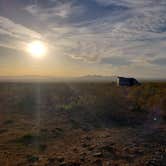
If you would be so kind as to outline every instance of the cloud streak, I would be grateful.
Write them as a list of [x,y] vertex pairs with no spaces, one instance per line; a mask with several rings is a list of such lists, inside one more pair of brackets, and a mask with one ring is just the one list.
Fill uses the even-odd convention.
[[[69,18],[71,15],[80,14],[84,11],[82,7],[77,5],[75,5],[71,2],[73,1],[69,1],[65,3],[58,3],[54,6],[50,7],[42,7],[36,4],[30,5],[25,8],[25,10],[34,16],[40,18],[42,20],[46,20],[56,18],[63,19]],[[59,1],[54,1],[57,2],[61,2]]]
[[41,36],[40,34],[32,30],[31,30],[20,24],[18,24],[7,18],[3,17],[0,16],[0,29],[1,34],[8,35],[12,37],[16,37],[21,39],[24,38],[32,37],[36,38],[40,38]]
[[77,58],[80,56],[80,58],[85,58],[88,60],[96,60],[99,58],[105,57],[120,56],[128,58],[139,58],[139,56],[143,56],[146,58],[151,58],[146,56],[146,54],[150,55],[155,53],[161,56],[165,56],[166,30],[166,3],[163,1],[158,1],[158,3],[154,3],[157,1],[150,1],[146,2],[142,1],[138,2],[139,1],[122,0],[120,1],[100,1],[100,5],[102,3],[103,6],[109,6],[113,4],[119,6],[123,5],[129,9],[123,12],[119,12],[114,15],[108,15],[103,18],[97,18],[94,20],[82,24],[76,27],[77,31],[73,32],[69,39],[74,42],[73,47],[71,50],[71,54]]
[[24,42],[37,39],[41,39],[41,37],[40,33],[34,31],[20,24],[18,24],[7,18],[0,16],[0,32],[1,40],[0,45],[4,47],[14,48],[17,49],[21,49],[21,46],[20,48],[19,44],[23,44]]

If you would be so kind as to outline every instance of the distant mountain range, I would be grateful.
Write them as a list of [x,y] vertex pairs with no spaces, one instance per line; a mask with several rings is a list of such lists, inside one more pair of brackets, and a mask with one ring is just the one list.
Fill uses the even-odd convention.
[[104,81],[105,82],[106,81],[110,82],[111,80],[111,82],[116,80],[116,76],[108,76],[94,75],[89,75],[85,76],[79,77],[76,79],[83,81],[99,81],[103,82]]
[[[117,77],[118,76],[110,76],[92,75],[88,75],[77,77],[55,77],[47,76],[30,75],[26,76],[0,76],[0,82],[115,82]],[[157,82],[160,81],[165,82],[166,80],[166,79],[162,78],[161,79],[159,78],[137,78],[138,80],[142,82],[151,81]]]
[[93,75],[85,75],[87,76],[73,77],[55,77],[39,76],[0,76],[0,81],[3,82],[86,82],[90,81],[89,82],[93,81],[98,82],[111,82],[116,80],[116,77],[114,76],[109,76]]

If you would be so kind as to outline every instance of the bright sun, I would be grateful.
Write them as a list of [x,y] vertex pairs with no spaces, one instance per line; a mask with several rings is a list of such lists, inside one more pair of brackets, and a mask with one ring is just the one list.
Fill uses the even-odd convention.
[[46,45],[41,41],[34,41],[32,42],[27,45],[27,50],[31,55],[32,56],[36,58],[41,58],[45,56],[47,51]]

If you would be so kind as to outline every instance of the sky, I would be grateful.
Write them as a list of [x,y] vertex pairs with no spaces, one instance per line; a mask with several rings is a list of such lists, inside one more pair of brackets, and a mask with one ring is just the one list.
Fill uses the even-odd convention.
[[[65,77],[87,75],[106,75],[131,76],[145,78],[166,78],[166,0],[0,0],[0,76],[20,76],[24,75],[57,76]],[[29,55],[26,50],[27,44],[37,40],[42,41],[47,47],[47,55],[42,59],[36,59]]]

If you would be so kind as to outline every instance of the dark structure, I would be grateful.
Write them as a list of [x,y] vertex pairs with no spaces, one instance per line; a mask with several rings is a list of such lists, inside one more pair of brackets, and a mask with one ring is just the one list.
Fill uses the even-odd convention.
[[117,85],[120,86],[129,86],[140,85],[140,83],[134,78],[129,78],[121,77],[117,77]]

